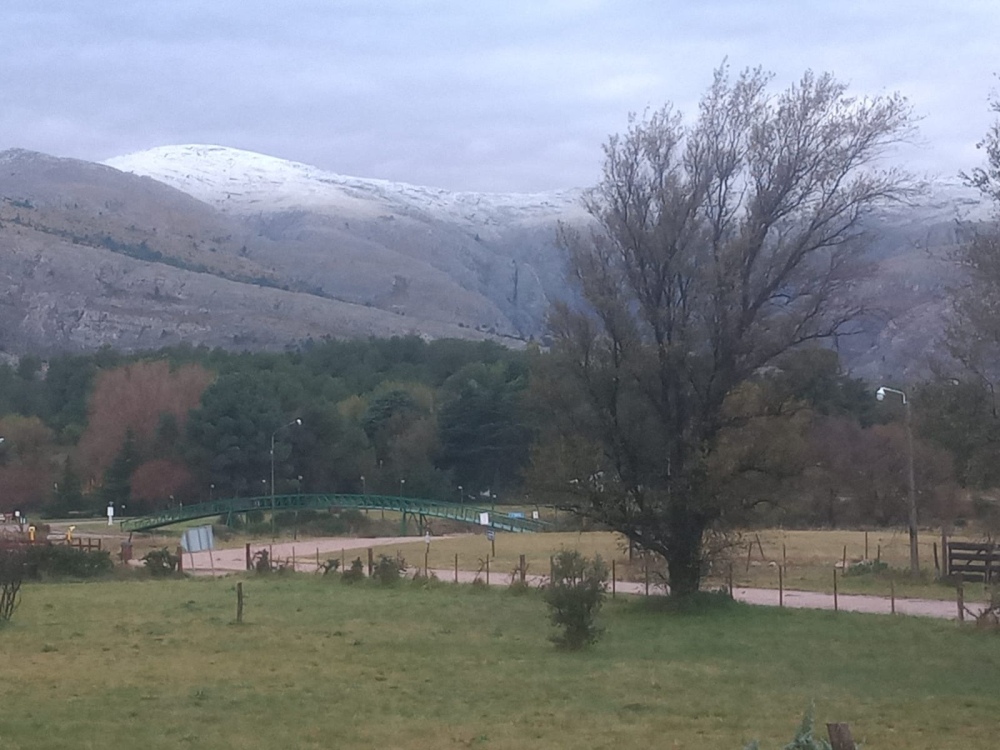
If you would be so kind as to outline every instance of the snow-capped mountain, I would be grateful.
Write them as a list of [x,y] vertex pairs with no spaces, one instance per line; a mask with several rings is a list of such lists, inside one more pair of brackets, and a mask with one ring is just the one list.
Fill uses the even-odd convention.
[[222,146],[182,145],[156,148],[108,160],[105,164],[121,171],[149,177],[184,192],[243,222],[252,233],[282,243],[281,253],[249,254],[281,276],[336,298],[401,314],[452,321],[479,330],[524,339],[542,334],[544,314],[552,300],[567,293],[563,257],[556,244],[558,222],[582,223],[587,220],[580,191],[570,190],[535,194],[492,194],[456,192],[389,181],[346,176],[278,158]]
[[515,194],[456,192],[392,181],[345,176],[300,163],[239,149],[212,145],[178,145],[159,147],[109,159],[103,163],[123,171],[150,177],[183,191],[226,212],[245,215],[265,211],[276,212],[301,209],[337,214],[344,217],[373,218],[388,211],[428,216],[440,220],[480,227],[548,220],[569,215],[583,216],[580,190],[569,190],[530,194]]
[[[512,343],[545,336],[545,315],[553,300],[572,296],[557,236],[559,221],[579,226],[588,220],[578,190],[526,195],[459,193],[387,181],[344,176],[263,155],[216,146],[168,146],[112,159],[101,165],[18,150],[0,153],[0,278],[7,280],[0,299],[0,352],[91,349],[108,343],[123,349],[154,348],[182,342],[249,349],[280,348],[307,338],[416,334],[435,337],[496,338]],[[972,191],[953,181],[870,218],[875,268],[859,285],[878,311],[867,331],[841,344],[843,361],[854,374],[871,378],[900,378],[925,366],[928,346],[942,326],[947,289],[955,272],[946,252],[965,236],[965,222],[988,218],[989,211]]]

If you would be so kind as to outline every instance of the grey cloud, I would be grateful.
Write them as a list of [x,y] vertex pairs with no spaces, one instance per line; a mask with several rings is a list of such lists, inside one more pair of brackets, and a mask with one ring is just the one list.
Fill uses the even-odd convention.
[[92,160],[167,143],[212,142],[260,151],[346,173],[464,189],[531,190],[588,184],[597,178],[602,140],[625,126],[627,113],[673,101],[690,115],[713,70],[726,56],[735,69],[759,64],[775,72],[778,87],[794,80],[806,69],[831,70],[860,93],[903,90],[922,116],[925,146],[906,152],[918,168],[950,173],[972,166],[973,146],[990,119],[984,102],[996,67],[994,31],[1000,27],[1000,7],[991,2],[862,2],[709,0],[703,3],[519,0],[503,3],[293,0],[281,3],[245,1],[35,0],[29,7],[6,3],[0,12],[6,43],[0,46],[0,148],[18,145]]

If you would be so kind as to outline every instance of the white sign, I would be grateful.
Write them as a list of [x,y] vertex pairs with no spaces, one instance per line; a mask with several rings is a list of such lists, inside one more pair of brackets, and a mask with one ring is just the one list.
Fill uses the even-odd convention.
[[114,504],[108,504],[107,509],[108,526],[113,526],[114,510]]
[[534,510],[533,512],[532,510],[532,517],[535,521],[539,519],[539,512],[538,510]]
[[487,527],[490,523],[490,517],[488,512],[481,512],[479,515],[479,524]]
[[214,538],[211,524],[202,527],[191,528],[184,531],[181,538],[181,545],[184,551],[191,553],[214,549]]

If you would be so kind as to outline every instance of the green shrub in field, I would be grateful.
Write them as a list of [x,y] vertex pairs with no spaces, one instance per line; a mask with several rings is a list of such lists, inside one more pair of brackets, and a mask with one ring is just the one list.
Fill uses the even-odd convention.
[[355,583],[363,580],[365,576],[364,569],[364,564],[359,556],[352,561],[350,568],[343,570],[341,574],[341,580],[345,583]]
[[27,578],[36,579],[51,577],[93,578],[108,574],[114,567],[109,550],[85,550],[69,546],[38,544],[27,546],[25,554],[25,574]]
[[[832,750],[831,746],[826,740],[814,737],[814,729],[815,725],[813,708],[809,708],[805,714],[796,735],[790,743],[784,746],[783,750]],[[755,740],[744,746],[743,750],[760,750],[759,743]]]
[[575,550],[564,550],[553,558],[552,579],[544,594],[545,601],[549,605],[551,622],[563,631],[551,638],[558,646],[570,650],[579,650],[597,641],[602,632],[596,623],[596,617],[606,596],[608,569],[599,555],[591,560]]
[[843,573],[845,577],[850,577],[868,575],[876,575],[890,570],[888,564],[880,560],[876,559],[874,560],[863,560],[850,564]]
[[397,557],[381,554],[375,564],[373,570],[373,578],[383,585],[389,585],[393,584],[399,580],[406,569],[405,561],[401,557]]
[[166,548],[162,548],[157,550],[152,550],[145,555],[142,560],[147,571],[153,576],[157,577],[171,575],[179,569],[180,561],[179,557]]

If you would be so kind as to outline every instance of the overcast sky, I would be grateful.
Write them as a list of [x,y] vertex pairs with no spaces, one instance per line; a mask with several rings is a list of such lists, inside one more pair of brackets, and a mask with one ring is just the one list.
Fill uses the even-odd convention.
[[530,191],[591,185],[597,179],[604,139],[626,127],[628,114],[671,101],[690,114],[715,69],[726,57],[734,69],[760,65],[776,74],[776,89],[796,80],[806,68],[833,73],[861,95],[901,91],[921,118],[920,143],[901,155],[914,170],[947,176],[981,163],[975,145],[991,121],[987,100],[1000,72],[1000,2],[994,0],[532,0],[29,0],[0,3],[0,148],[17,147],[94,160],[171,143],[225,144],[311,164],[336,172],[464,190]]

